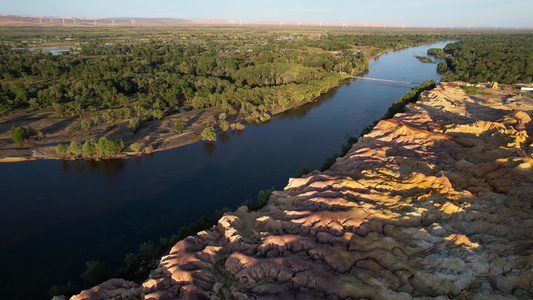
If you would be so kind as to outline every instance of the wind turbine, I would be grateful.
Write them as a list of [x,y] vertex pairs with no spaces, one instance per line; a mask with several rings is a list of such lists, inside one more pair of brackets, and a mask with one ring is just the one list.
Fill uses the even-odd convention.
[[66,20],[62,19],[63,26],[65,26],[65,21]]
[[134,20],[132,19],[130,19],[131,23],[131,26],[134,27]]
[[115,19],[110,20],[112,21],[112,25],[115,26]]
[[76,20],[77,19],[73,18],[74,25],[76,25]]
[[53,25],[53,19],[50,19],[50,24]]
[[516,26],[516,30],[518,30],[520,26],[518,26],[520,25]]
[[97,26],[97,21],[98,20],[94,19],[94,25]]
[[40,21],[40,25],[42,22],[42,17],[39,17]]
[[469,26],[468,24],[468,30],[472,29],[471,28],[470,24]]

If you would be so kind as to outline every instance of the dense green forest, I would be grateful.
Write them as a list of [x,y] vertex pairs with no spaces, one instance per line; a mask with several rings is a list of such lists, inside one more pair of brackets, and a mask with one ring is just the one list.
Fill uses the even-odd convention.
[[528,83],[533,81],[533,35],[529,34],[493,34],[491,35],[474,35],[465,37],[459,42],[447,45],[443,50],[449,55],[447,58],[447,66],[451,71],[445,74],[442,79],[444,81],[465,81],[473,83],[478,82],[485,82],[516,83],[523,82]]
[[[59,115],[81,116],[88,114],[108,118],[162,118],[182,107],[189,106],[199,109],[213,107],[225,109],[231,114],[241,113],[248,117],[258,117],[277,107],[297,106],[303,101],[310,101],[331,88],[350,75],[359,73],[368,68],[368,60],[357,47],[371,46],[374,54],[386,50],[408,47],[416,44],[432,42],[446,37],[427,33],[364,33],[334,32],[318,33],[308,30],[290,34],[273,30],[197,29],[156,28],[135,30],[127,28],[104,31],[35,28],[31,30],[24,28],[10,28],[2,34],[3,43],[0,47],[0,114],[5,115],[19,108],[52,109]],[[49,52],[36,52],[29,49],[36,45],[53,42],[71,47],[59,55],[53,55]]]

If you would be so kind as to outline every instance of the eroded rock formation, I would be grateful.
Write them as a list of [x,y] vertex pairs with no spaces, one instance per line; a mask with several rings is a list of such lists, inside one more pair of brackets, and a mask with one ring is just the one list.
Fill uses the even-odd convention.
[[407,108],[407,112],[395,116],[395,121],[380,121],[371,133],[361,138],[345,157],[340,158],[329,170],[322,173],[315,171],[303,178],[292,179],[283,191],[274,192],[267,205],[258,212],[249,212],[245,206],[223,216],[215,227],[177,243],[141,286],[132,286],[120,281],[117,288],[129,292],[121,296],[117,291],[112,299],[403,299],[431,297],[473,299],[506,298],[531,299],[533,294],[533,161],[531,157],[533,99],[514,97],[470,98],[461,89],[451,86],[423,94],[417,104]]

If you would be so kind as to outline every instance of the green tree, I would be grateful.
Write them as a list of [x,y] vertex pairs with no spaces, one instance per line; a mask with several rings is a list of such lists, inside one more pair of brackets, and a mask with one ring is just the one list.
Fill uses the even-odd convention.
[[437,72],[440,74],[444,74],[448,70],[448,66],[446,62],[440,62],[439,64],[438,62],[437,68]]
[[66,149],[65,145],[61,144],[58,144],[56,147],[56,153],[61,156],[65,154],[66,153]]
[[178,121],[177,120],[174,124],[174,127],[173,127],[178,133],[182,133],[184,129],[184,124],[182,122]]
[[229,123],[224,119],[220,119],[219,122],[219,126],[222,131],[225,131],[229,129],[230,127]]
[[109,139],[105,137],[101,137],[95,145],[96,149],[97,152],[100,157],[110,157],[118,153],[123,149],[124,145],[123,146],[123,141],[119,139]]
[[81,142],[73,141],[72,141],[69,146],[68,149],[68,153],[73,155],[77,156],[82,154],[82,147],[80,143]]
[[96,151],[96,145],[95,147],[96,141],[95,137],[91,139],[86,141],[83,146],[82,149],[82,151],[83,155],[90,156],[94,155]]
[[11,132],[12,139],[15,143],[20,144],[30,136],[30,132],[26,128],[20,127],[16,127],[14,124],[11,128],[10,132]]
[[206,140],[210,142],[215,141],[217,140],[215,131],[213,127],[208,127],[204,129],[201,135],[202,139],[202,140]]

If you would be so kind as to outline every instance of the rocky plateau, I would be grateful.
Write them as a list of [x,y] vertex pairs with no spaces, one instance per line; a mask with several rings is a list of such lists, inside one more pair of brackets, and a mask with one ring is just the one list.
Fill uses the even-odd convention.
[[314,171],[303,178],[290,179],[284,190],[274,192],[266,206],[253,213],[245,206],[223,216],[214,227],[178,242],[142,285],[115,278],[71,298],[74,299],[399,299],[533,299],[533,185],[532,134],[533,98],[515,93],[494,92],[490,95],[468,95],[457,85],[442,86],[422,94],[419,100],[393,119],[380,121],[370,133],[360,138],[350,151],[325,172]]

